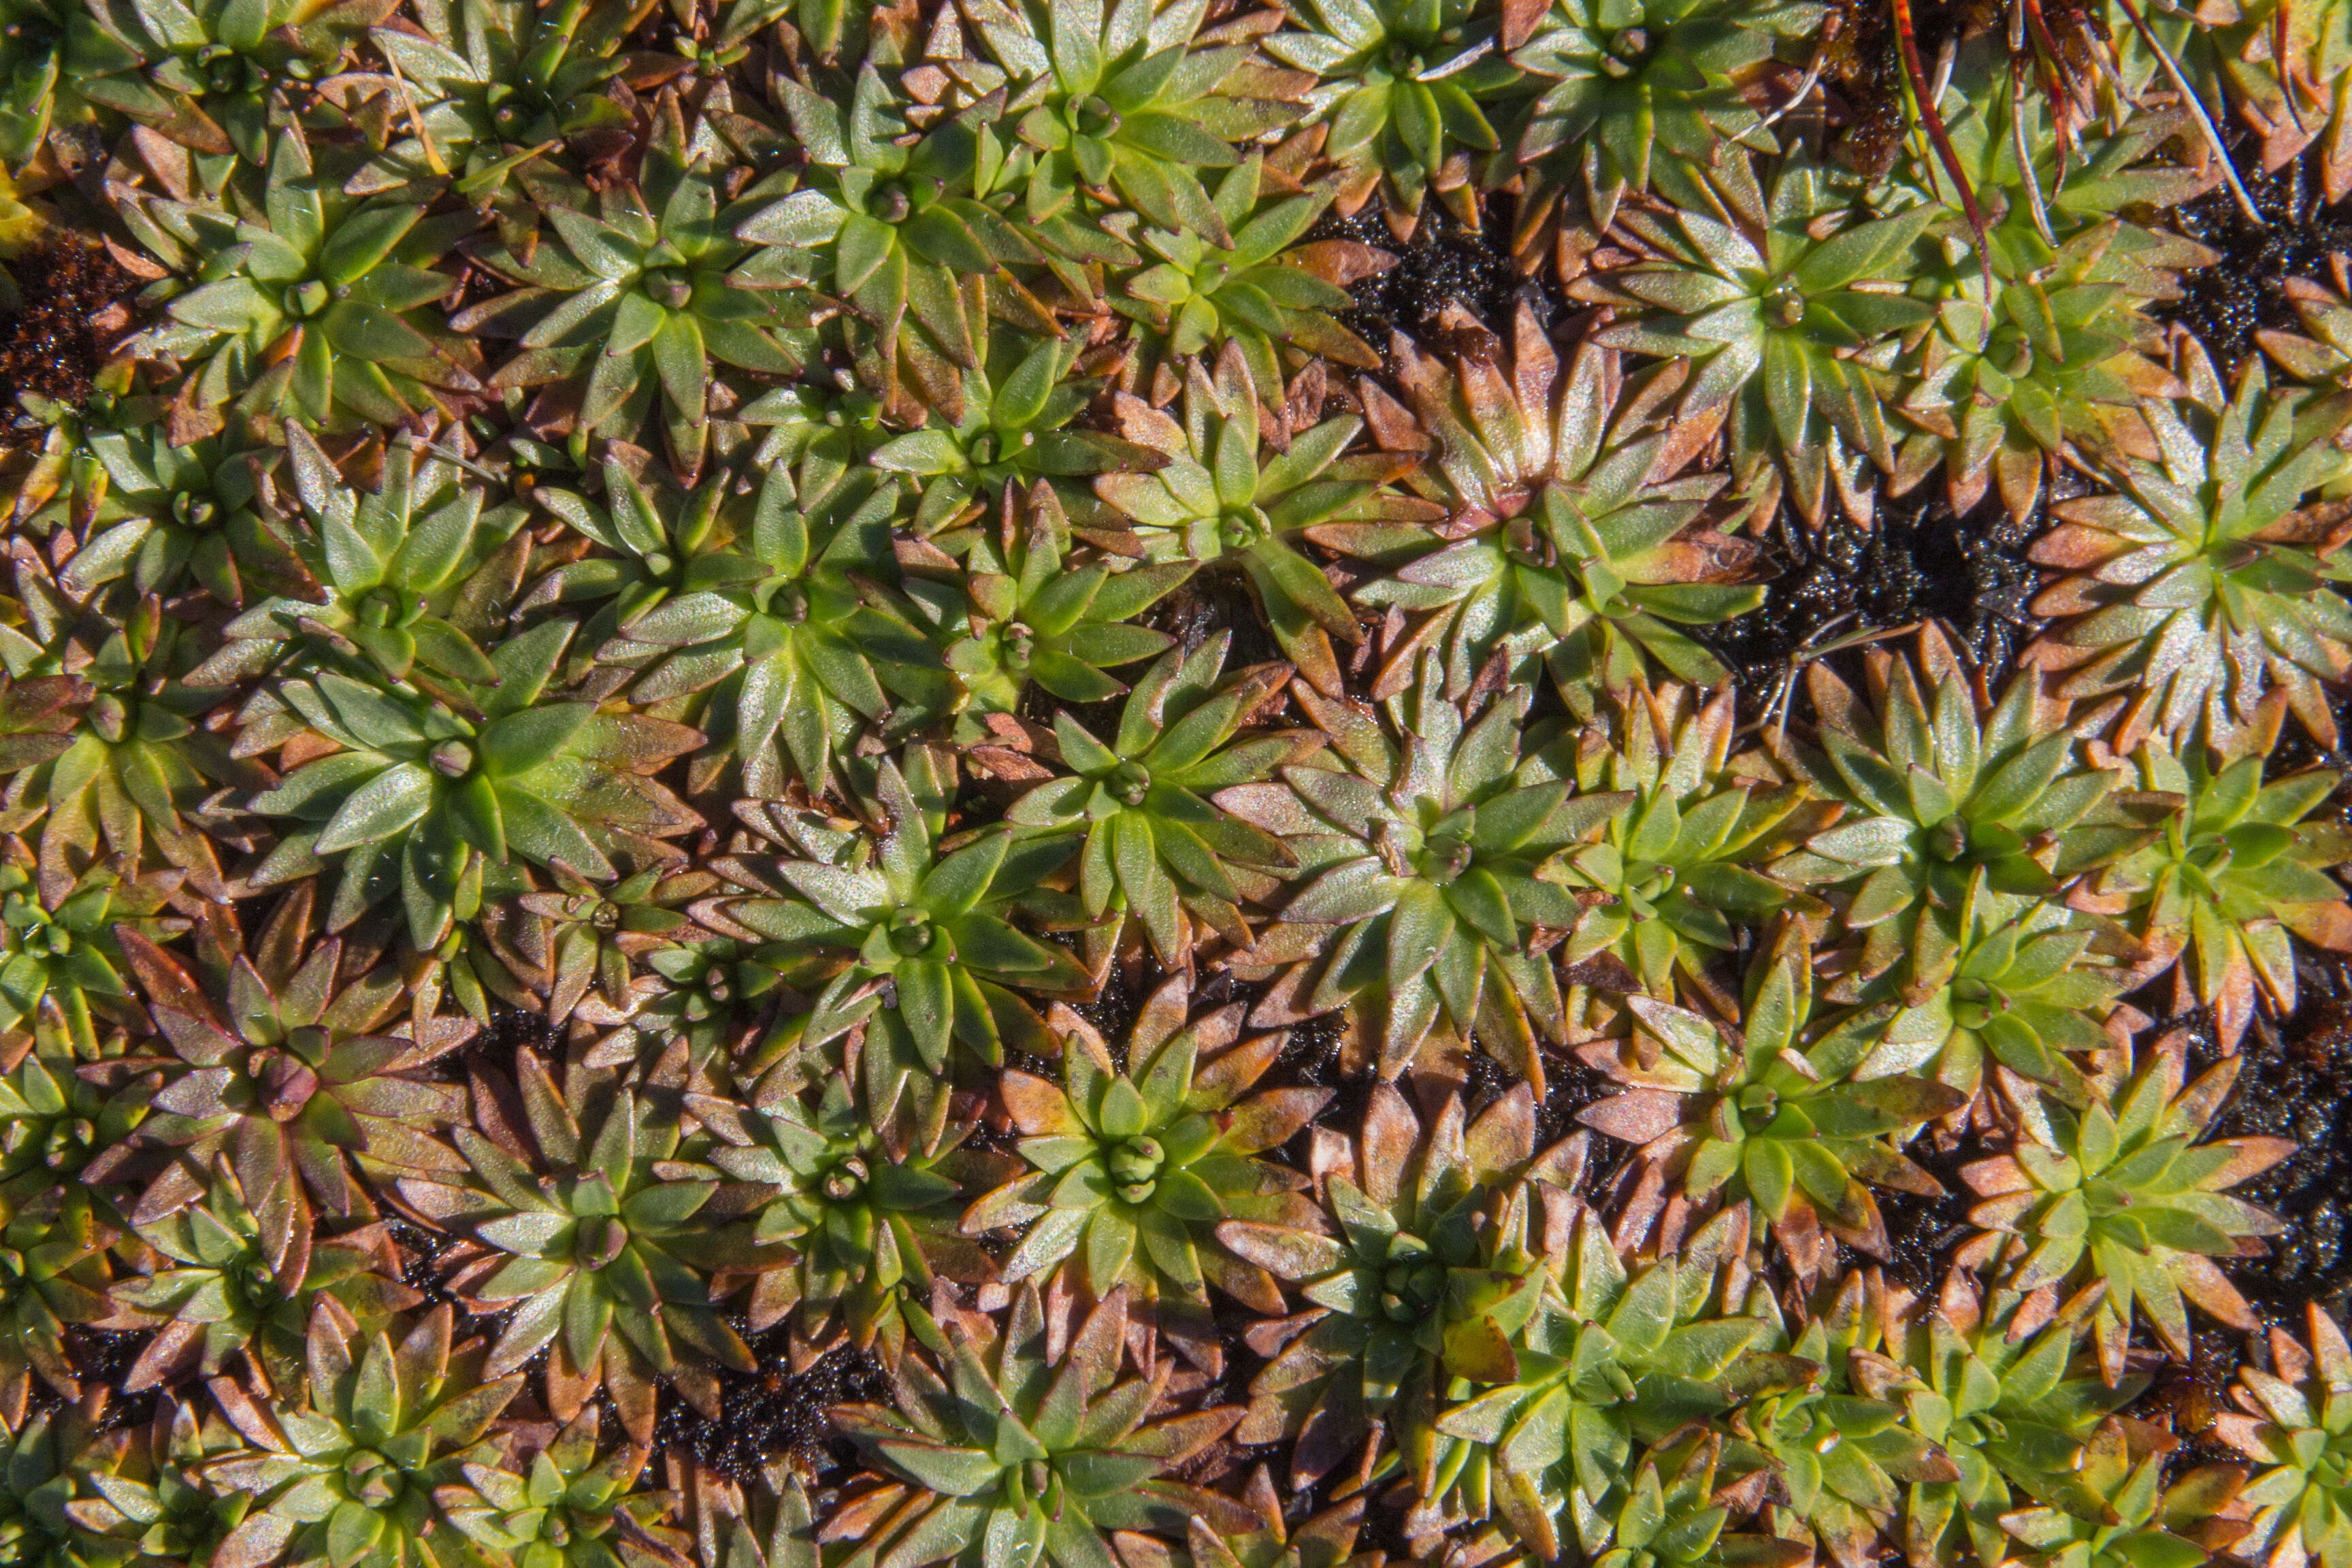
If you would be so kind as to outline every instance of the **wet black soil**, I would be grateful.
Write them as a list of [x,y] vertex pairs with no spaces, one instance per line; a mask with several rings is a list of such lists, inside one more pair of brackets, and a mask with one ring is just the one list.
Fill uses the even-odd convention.
[[2352,773],[2352,690],[2337,688],[2326,691],[2339,735],[2339,743],[2332,748],[2323,745],[2297,722],[2289,723],[2282,732],[2279,742],[2265,761],[2265,779],[2276,780],[2315,766],[2324,766]]
[[2232,1195],[2272,1211],[2289,1222],[2288,1233],[2269,1239],[2267,1256],[2236,1260],[2231,1271],[2241,1289],[2273,1319],[2300,1319],[2303,1304],[2315,1300],[2341,1316],[2352,1296],[2352,974],[2339,963],[2301,964],[2299,1009],[2284,1021],[2259,1020],[2242,1048],[2245,1062],[2231,1099],[2215,1122],[2215,1136],[2271,1136],[2291,1138],[2300,1146],[2295,1155],[2231,1191]]
[[2179,1439],[2179,1446],[2166,1457],[2165,1479],[2168,1484],[2190,1468],[2208,1464],[2244,1463],[2244,1457],[2219,1441],[2209,1430],[2213,1415],[2233,1407],[2227,1390],[2259,1340],[2192,1318],[2191,1360],[2185,1363],[2168,1360],[2149,1369],[2153,1377],[2147,1391],[2126,1410],[2133,1418],[2167,1427]]
[[1355,1082],[1343,1072],[1341,1055],[1345,1027],[1338,1015],[1325,1015],[1291,1026],[1274,1074],[1302,1085],[1336,1088],[1335,1105],[1347,1098]]
[[2251,223],[2225,186],[2208,193],[2179,209],[2179,225],[2185,233],[2221,252],[2221,264],[2189,274],[2184,280],[2184,298],[2177,305],[2158,308],[2156,316],[2186,325],[2227,372],[2234,372],[2252,351],[2257,329],[2295,330],[2299,321],[2281,289],[2284,279],[2294,276],[2327,282],[2329,256],[2352,249],[2352,203],[2326,205],[2305,157],[2273,174],[2263,174],[2252,141],[2233,126],[2223,132],[2242,181],[2263,224]]
[[560,1037],[544,1014],[504,1007],[493,1007],[488,1027],[477,1034],[466,1047],[469,1053],[478,1053],[511,1073],[518,1050],[530,1049],[551,1057],[560,1052]]
[[[1095,996],[1072,1004],[1073,1007],[1101,1037],[1115,1065],[1126,1069],[1130,1031],[1146,1001],[1164,979],[1156,963],[1147,955],[1136,965],[1114,963],[1103,986]],[[1039,1064],[1052,1071],[1050,1064]]]
[[153,1336],[149,1331],[112,1331],[75,1324],[65,1327],[62,1336],[69,1362],[86,1388],[105,1384],[112,1390],[100,1423],[100,1429],[144,1426],[152,1421],[162,1390],[150,1389],[138,1394],[122,1394],[121,1386]]
[[887,1401],[890,1383],[873,1355],[845,1346],[835,1349],[800,1373],[784,1373],[790,1326],[781,1325],[746,1341],[762,1371],[749,1373],[719,1368],[722,1415],[710,1422],[666,1386],[661,1393],[655,1434],[656,1446],[679,1452],[718,1473],[738,1480],[756,1479],[772,1458],[789,1456],[805,1473],[817,1478],[855,1462],[855,1448],[835,1430],[828,1412],[837,1404]]
[[444,1082],[465,1083],[471,1069],[486,1068],[512,1080],[518,1051],[533,1051],[551,1063],[560,1062],[563,1053],[562,1037],[541,1013],[526,1011],[493,1003],[488,1026],[476,1031],[461,1047],[435,1059],[423,1069],[425,1075]]
[[1972,1197],[1958,1171],[1979,1152],[1968,1146],[1939,1152],[1930,1138],[1921,1137],[1906,1147],[1903,1152],[1941,1184],[1943,1194],[1934,1198],[1881,1188],[1874,1194],[1890,1243],[1890,1257],[1884,1267],[1887,1279],[1930,1300],[1940,1288],[1948,1255],[1971,1233],[1966,1219]]
[[2021,524],[1990,495],[1966,515],[1956,517],[1940,494],[1917,493],[1882,504],[1874,529],[1865,531],[1839,516],[1816,533],[1785,518],[1768,539],[1775,570],[1764,605],[1705,635],[1736,675],[1743,721],[1762,718],[1777,700],[1793,662],[1813,650],[1855,636],[1939,619],[1996,689],[2005,678],[2014,656],[2043,626],[2028,613],[2039,574],[2025,552],[2042,525],[2039,516]]
[[[1240,565],[1231,563],[1212,563],[1152,605],[1141,618],[1141,624],[1174,638],[1189,653],[1222,632],[1232,636],[1224,664],[1229,672],[1286,658],[1284,651],[1275,637]],[[1139,665],[1119,672],[1129,683],[1147,667]]]
[[5,416],[14,416],[16,395],[27,391],[79,407],[89,398],[109,342],[128,322],[127,313],[110,331],[93,326],[92,318],[120,304],[137,283],[104,249],[77,237],[54,237],[6,265],[25,306],[20,311],[0,311],[0,388],[5,388]]
[[1507,195],[1496,195],[1484,202],[1481,225],[1475,230],[1454,219],[1433,200],[1427,205],[1412,243],[1400,246],[1381,217],[1377,200],[1347,219],[1328,216],[1307,235],[1309,240],[1350,239],[1383,249],[1398,258],[1391,268],[1354,286],[1355,310],[1339,314],[1340,321],[1381,354],[1388,367],[1394,332],[1423,342],[1437,331],[1440,316],[1449,304],[1458,303],[1492,330],[1507,334],[1522,299],[1535,307],[1538,320],[1549,328],[1570,310],[1547,272],[1532,279],[1520,274],[1509,252],[1515,202]]
[[[1560,1051],[1546,1050],[1543,1055],[1545,1093],[1537,1109],[1536,1147],[1539,1151],[1575,1132],[1577,1115],[1613,1091],[1606,1076]],[[1469,1057],[1465,1097],[1473,1117],[1486,1105],[1516,1089],[1523,1080],[1481,1049]]]
[[387,1215],[383,1223],[400,1260],[402,1282],[425,1298],[423,1310],[444,1303],[452,1307],[454,1339],[460,1341],[476,1334],[495,1334],[505,1314],[476,1316],[448,1287],[446,1279],[450,1268],[443,1262],[446,1255],[462,1244],[463,1237],[429,1229],[394,1215]]

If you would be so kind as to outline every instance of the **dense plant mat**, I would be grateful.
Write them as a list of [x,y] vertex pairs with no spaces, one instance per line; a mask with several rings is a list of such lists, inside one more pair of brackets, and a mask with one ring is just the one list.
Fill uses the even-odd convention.
[[0,1563],[209,1568],[1282,1568],[1585,1563],[1605,1568],[2352,1567],[2352,842],[2339,793],[2352,574],[2352,5],[1711,0],[0,0]]

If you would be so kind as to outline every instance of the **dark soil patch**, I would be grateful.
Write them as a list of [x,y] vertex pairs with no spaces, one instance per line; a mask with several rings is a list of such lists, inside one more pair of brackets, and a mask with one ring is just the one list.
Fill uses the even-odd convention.
[[2232,1407],[2227,1392],[2248,1352],[2248,1337],[2192,1319],[2191,1362],[2167,1361],[2155,1369],[2150,1388],[2126,1410],[2134,1418],[2169,1427],[2181,1440],[2180,1446],[2167,1457],[2165,1479],[2168,1485],[2186,1471],[2206,1464],[2243,1463],[2243,1457],[2207,1435],[2214,1415]]
[[1535,307],[1538,321],[1549,329],[1570,309],[1545,269],[1538,278],[1522,276],[1512,258],[1510,244],[1517,204],[1507,195],[1486,199],[1475,231],[1455,220],[1433,199],[1426,206],[1412,244],[1400,247],[1380,216],[1378,201],[1368,204],[1351,218],[1327,217],[1308,233],[1309,240],[1349,239],[1376,247],[1398,258],[1392,268],[1354,285],[1355,310],[1339,313],[1339,320],[1381,355],[1384,367],[1391,370],[1391,334],[1424,341],[1438,330],[1439,317],[1449,303],[1457,303],[1507,341],[1518,302],[1524,299]]
[[2005,678],[2015,654],[2043,625],[2028,613],[2039,574],[2024,553],[2040,523],[2016,523],[1992,496],[1963,516],[1955,517],[1939,494],[1916,493],[1881,505],[1875,527],[1867,531],[1839,517],[1816,532],[1785,518],[1771,538],[1771,549],[1780,563],[1763,606],[1708,632],[1706,637],[1734,671],[1744,721],[1764,718],[1777,700],[1791,661],[1810,649],[1853,636],[1937,618],[1996,689]]
[[121,1385],[153,1335],[147,1331],[110,1331],[75,1324],[65,1327],[62,1339],[71,1365],[87,1387],[103,1384],[112,1390],[100,1424],[100,1429],[144,1426],[152,1422],[161,1390],[150,1389],[138,1394],[122,1394]]
[[427,1307],[448,1302],[462,1319],[466,1313],[445,1284],[440,1260],[444,1253],[461,1239],[433,1231],[397,1215],[386,1215],[383,1225],[400,1259],[402,1282],[426,1298]]
[[130,322],[125,310],[109,330],[92,325],[92,318],[119,305],[138,282],[102,248],[79,237],[56,236],[7,265],[24,305],[20,311],[0,311],[0,389],[5,387],[12,411],[16,395],[28,391],[78,407],[89,399],[109,341]]
[[1313,1087],[1334,1087],[1339,1089],[1333,1105],[1348,1099],[1351,1089],[1360,1087],[1342,1071],[1340,1054],[1345,1033],[1340,1015],[1331,1013],[1291,1026],[1273,1074],[1283,1081]]
[[[1879,0],[1836,0],[1836,40],[1827,47],[1823,82],[1837,133],[1832,149],[1839,160],[1858,170],[1878,175],[1889,169],[1906,137],[1914,133],[1894,8]],[[1924,70],[1932,78],[1939,54],[1949,40],[1979,34],[2000,22],[2002,13],[1985,0],[1921,0],[1910,9],[1914,39]],[[2063,36],[2072,6],[2068,0],[2053,0],[2042,8]],[[1940,181],[1949,178],[1938,163],[1934,176]]]
[[2277,742],[2264,762],[2265,780],[2274,781],[2315,766],[2327,766],[2342,771],[2352,770],[2352,691],[2339,687],[2324,688],[2340,738],[2336,746],[2329,749],[2306,731],[2300,721],[2290,717]]
[[1586,1131],[1589,1143],[1580,1193],[1587,1198],[1615,1191],[1624,1169],[1636,1156],[1636,1146],[1580,1127],[1576,1118],[1613,1090],[1606,1075],[1567,1054],[1549,1053],[1545,1057],[1546,1093],[1537,1110],[1536,1149],[1539,1154],[1567,1138]]
[[2314,1300],[2341,1312],[2352,1292],[2352,979],[2340,964],[2306,963],[2300,966],[2301,1001],[2295,1016],[2275,1024],[2261,1020],[2246,1037],[2238,1085],[2211,1130],[2215,1137],[2262,1135],[2292,1138],[2300,1147],[2289,1159],[2232,1190],[2232,1195],[2276,1213],[2290,1224],[2287,1234],[2270,1238],[2268,1256],[2237,1260],[2231,1268],[2236,1284],[2271,1317],[2299,1318],[2302,1305]]
[[1411,1504],[1407,1489],[1402,1484],[1393,1483],[1379,1489],[1367,1509],[1359,1544],[1360,1549],[1383,1554],[1388,1561],[1405,1563],[1417,1561],[1411,1539],[1403,1526]]
[[[1580,1130],[1576,1118],[1588,1108],[1616,1091],[1607,1076],[1562,1051],[1544,1051],[1545,1092],[1537,1105],[1534,1146],[1538,1155]],[[1473,1119],[1494,1100],[1523,1081],[1481,1047],[1471,1052],[1467,1060],[1466,1109]],[[1609,1192],[1622,1167],[1633,1157],[1634,1147],[1591,1131],[1581,1191],[1587,1196]]]
[[[495,1340],[509,1314],[504,1311],[477,1316],[449,1288],[446,1279],[453,1266],[445,1264],[446,1256],[464,1240],[460,1237],[436,1232],[389,1213],[382,1222],[399,1258],[401,1281],[425,1298],[420,1313],[446,1304],[452,1310],[452,1339],[460,1342],[478,1335]],[[542,1351],[532,1365],[542,1363],[546,1352]]]
[[2231,121],[2223,131],[2234,164],[2266,226],[2250,223],[2225,185],[2177,209],[2181,231],[2221,252],[2221,263],[2184,276],[2182,300],[2154,311],[2159,319],[2181,321],[2194,333],[2226,373],[2234,370],[2254,348],[2257,329],[2294,330],[2299,323],[2281,288],[2287,276],[2325,280],[2331,254],[2352,250],[2352,203],[2326,206],[2303,157],[2273,174],[2262,173],[2256,146]]
[[[1016,1153],[1022,1133],[1009,1123],[1001,1126],[983,1117],[974,1121],[957,1147],[979,1152],[1008,1154]],[[1057,1078],[1057,1064],[1023,1053],[1008,1052],[1005,1068],[1054,1080]]]
[[518,1052],[529,1049],[554,1062],[562,1057],[562,1039],[543,1014],[494,1005],[488,1026],[477,1032],[458,1051],[438,1059],[455,1068],[468,1060],[494,1068],[512,1078]]
[[1967,1220],[1971,1194],[1959,1177],[1959,1168],[1982,1152],[1968,1144],[1948,1151],[1937,1151],[1930,1138],[1921,1137],[1904,1148],[1906,1155],[1933,1176],[1944,1189],[1941,1196],[1930,1197],[1885,1189],[1874,1194],[1890,1243],[1890,1257],[1884,1267],[1887,1279],[1931,1300],[1942,1286],[1950,1251],[1972,1233]]
[[[1101,990],[1092,998],[1074,1003],[1071,1008],[1098,1032],[1115,1066],[1124,1072],[1128,1065],[1131,1030],[1144,1005],[1164,978],[1156,962],[1147,954],[1137,965],[1113,962]],[[1057,1068],[1045,1075],[1059,1079]]]
[[[1140,619],[1141,624],[1172,637],[1188,655],[1222,632],[1232,635],[1223,667],[1229,672],[1286,658],[1261,611],[1239,564],[1214,562],[1160,599]],[[1143,666],[1121,672],[1131,684]],[[1118,700],[1103,705],[1114,709],[1113,730]]]
[[888,1397],[889,1381],[875,1356],[845,1346],[835,1348],[800,1373],[783,1372],[790,1326],[782,1324],[746,1342],[762,1370],[748,1373],[719,1367],[722,1415],[710,1422],[665,1385],[656,1426],[656,1446],[672,1448],[730,1479],[750,1480],[761,1474],[765,1461],[787,1456],[815,1476],[855,1462],[855,1448],[833,1428],[829,1411],[837,1404],[883,1401]]

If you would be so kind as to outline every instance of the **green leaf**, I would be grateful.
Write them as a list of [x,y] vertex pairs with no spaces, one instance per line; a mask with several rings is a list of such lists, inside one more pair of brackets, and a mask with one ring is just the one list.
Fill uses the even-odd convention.
[[704,422],[709,369],[701,331],[694,316],[681,312],[671,315],[652,341],[652,353],[667,402],[685,424],[698,427]]
[[1814,247],[1789,274],[1793,281],[1808,297],[1822,294],[1862,279],[1885,275],[1901,279],[1908,274],[1902,258],[1939,211],[1933,204],[1923,203],[1906,212],[1852,227]]
[[997,390],[990,412],[991,423],[1000,431],[1011,432],[1026,428],[1040,417],[1061,374],[1060,345],[1049,339],[1031,351]]
[[1427,970],[1453,935],[1456,920],[1441,889],[1426,881],[1413,880],[1404,885],[1390,915],[1387,982],[1392,987]]
[[1750,1194],[1769,1218],[1779,1220],[1786,1215],[1794,1186],[1795,1170],[1789,1152],[1778,1140],[1755,1136],[1745,1141],[1740,1169]]
[[558,754],[580,731],[595,711],[593,704],[565,703],[529,710],[493,721],[483,732],[480,743],[484,768],[496,776],[521,775]]
[[494,685],[499,679],[499,668],[467,635],[438,616],[426,616],[419,617],[408,630],[416,658],[432,669],[478,686]]
[[350,1568],[373,1552],[386,1523],[384,1517],[357,1501],[348,1500],[337,1503],[328,1516],[325,1535],[325,1559],[331,1568]]
[[605,856],[570,816],[533,794],[501,784],[498,793],[508,840],[512,848],[542,865],[560,860],[591,879],[606,880],[616,875]]
[[853,293],[866,284],[891,257],[897,244],[897,233],[887,226],[864,214],[852,213],[843,219],[835,244],[835,289],[845,295]]
[[320,854],[330,854],[387,839],[419,822],[431,808],[436,793],[433,775],[427,769],[412,763],[401,763],[384,771],[356,790],[344,800],[320,835],[316,847]]
[[546,216],[567,249],[588,269],[603,279],[618,281],[635,278],[644,263],[645,248],[619,229],[572,206],[558,205],[546,209]]
[[919,890],[920,902],[937,918],[946,920],[966,914],[975,908],[985,895],[1013,841],[1010,833],[996,831],[940,862],[925,877]]
[[995,1482],[1003,1468],[992,1455],[979,1450],[905,1440],[881,1442],[876,1446],[886,1459],[915,1481],[946,1497],[971,1496]]
[[315,266],[319,276],[331,286],[348,288],[384,259],[423,215],[424,207],[404,205],[362,210],[346,218],[321,245]]

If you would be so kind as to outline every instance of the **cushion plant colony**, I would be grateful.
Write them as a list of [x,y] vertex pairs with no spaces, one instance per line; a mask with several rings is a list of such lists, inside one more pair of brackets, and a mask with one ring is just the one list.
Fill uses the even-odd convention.
[[[2219,1134],[2245,1050],[2272,1050],[2323,954],[2352,951],[2337,774],[2273,758],[2335,754],[2352,644],[2352,301],[2305,278],[2234,362],[2168,318],[2209,250],[2177,215],[2246,203],[2258,163],[2340,199],[2352,186],[2352,0],[1955,6],[1747,0],[0,0],[0,216],[11,239],[122,279],[83,384],[12,396],[0,488],[0,1563],[61,1568],[2352,1568],[2352,1346],[2329,1313],[2257,1311],[2233,1271],[2289,1224],[2237,1193],[2294,1145]],[[1937,621],[1840,626],[1734,681],[1725,634],[1819,531],[1865,533],[1895,510],[2031,538],[2031,640],[1989,665]],[[1500,282],[1457,294],[1427,258],[1482,247]]]

